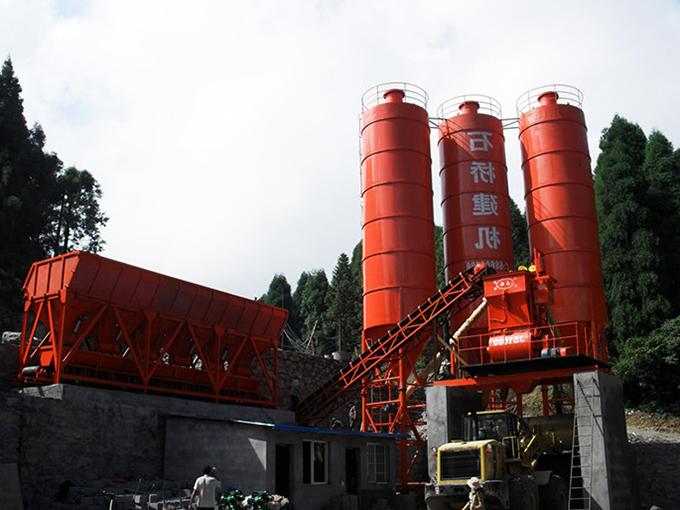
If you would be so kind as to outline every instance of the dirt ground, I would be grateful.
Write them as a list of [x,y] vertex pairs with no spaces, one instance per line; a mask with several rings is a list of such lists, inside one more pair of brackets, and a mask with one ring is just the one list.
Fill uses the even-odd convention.
[[637,410],[626,410],[626,422],[629,429],[635,429],[680,434],[680,416],[676,416],[665,414],[653,414],[644,412]]

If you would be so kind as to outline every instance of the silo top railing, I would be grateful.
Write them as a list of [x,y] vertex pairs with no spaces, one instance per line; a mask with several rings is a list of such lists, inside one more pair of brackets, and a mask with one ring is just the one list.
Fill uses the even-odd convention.
[[500,103],[495,99],[489,96],[478,94],[468,94],[454,97],[445,101],[438,107],[436,112],[439,119],[448,119],[461,114],[460,106],[465,103],[477,103],[479,106],[478,112],[481,113],[491,115],[500,119],[502,118],[502,111]]
[[365,91],[361,98],[362,113],[380,104],[388,102],[385,97],[385,93],[391,90],[400,90],[404,92],[403,102],[414,104],[426,109],[429,97],[426,91],[417,85],[405,82],[393,82],[386,82],[372,87]]
[[531,89],[521,94],[516,103],[517,114],[520,115],[540,105],[539,98],[546,93],[553,92],[557,94],[557,103],[570,105],[582,108],[583,95],[581,91],[575,87],[564,84],[550,84]]

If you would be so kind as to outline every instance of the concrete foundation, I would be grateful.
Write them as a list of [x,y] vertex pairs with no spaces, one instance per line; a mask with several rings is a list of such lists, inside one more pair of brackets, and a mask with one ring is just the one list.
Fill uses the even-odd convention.
[[622,382],[617,378],[601,371],[578,373],[574,375],[575,411],[577,423],[581,465],[583,465],[583,486],[589,489],[591,499],[591,510],[632,510],[637,508],[634,486],[633,467],[627,436],[623,400]]

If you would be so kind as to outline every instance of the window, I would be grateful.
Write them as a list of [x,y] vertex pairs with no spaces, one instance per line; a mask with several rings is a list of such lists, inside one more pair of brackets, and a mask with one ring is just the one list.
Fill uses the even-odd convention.
[[303,441],[303,463],[303,483],[308,484],[324,484],[328,483],[328,447],[326,442],[316,441]]
[[372,483],[376,483],[380,484],[389,482],[389,450],[387,445],[375,443],[367,443],[367,463],[368,481]]

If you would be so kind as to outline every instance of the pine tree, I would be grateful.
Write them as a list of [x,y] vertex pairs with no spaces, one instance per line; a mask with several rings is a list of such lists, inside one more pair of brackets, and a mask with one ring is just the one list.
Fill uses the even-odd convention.
[[510,198],[509,207],[510,205],[510,216],[512,231],[512,235],[513,255],[515,267],[522,265],[528,265],[530,262],[528,235],[526,216],[519,208],[512,198]]
[[600,142],[601,153],[598,159],[595,175],[595,187],[606,297],[608,302],[610,325],[609,331],[610,345],[616,351],[616,343],[631,337],[643,335],[659,325],[670,314],[670,304],[662,293],[659,271],[658,240],[653,231],[651,214],[647,204],[647,194],[649,186],[642,169],[645,155],[646,138],[640,127],[619,116],[615,116],[610,127],[604,130]]
[[0,72],[0,240],[0,327],[18,328],[16,317],[20,312],[21,284],[31,263],[44,257],[77,248],[99,251],[104,243],[99,231],[107,219],[99,208],[101,188],[91,173],[73,168],[65,169],[56,154],[44,152],[46,136],[39,123],[28,129],[24,115],[20,83],[15,75],[11,59],[6,59]]
[[436,285],[438,289],[442,287],[447,283],[445,280],[444,254],[443,229],[441,226],[435,225],[434,237],[435,247],[435,257]]
[[49,218],[56,194],[56,178],[62,164],[55,155],[43,153],[44,134],[38,124],[29,131],[24,115],[20,84],[15,75],[11,60],[7,58],[0,72],[0,290],[0,327],[9,328],[18,327],[17,317],[21,311],[21,285],[31,263],[44,257],[47,253],[42,241],[49,224]]
[[672,315],[677,316],[680,312],[680,274],[677,270],[680,265],[680,212],[680,167],[675,159],[672,144],[663,134],[657,131],[652,131],[647,141],[643,166],[644,174],[649,186],[647,194],[647,203],[649,208],[651,225],[659,241],[658,257],[660,266],[659,271],[664,295],[669,299],[672,307]]
[[49,246],[52,254],[66,253],[75,249],[84,249],[93,253],[101,251],[104,243],[100,233],[100,228],[104,226],[109,219],[101,212],[98,201],[101,197],[101,187],[88,170],[79,170],[74,167],[70,167],[58,175],[56,184],[59,198],[53,209],[50,229],[44,237],[44,243]]
[[303,321],[301,317],[301,303],[305,285],[307,280],[309,277],[309,272],[303,271],[298,279],[295,290],[292,296],[293,305],[291,315],[289,318],[288,323],[299,336],[303,329]]
[[321,270],[314,270],[309,272],[301,292],[299,309],[300,321],[302,325],[300,333],[304,341],[312,338],[315,353],[321,354],[329,352],[333,350],[327,343],[323,335],[324,329],[324,321],[326,309],[326,296],[329,286],[325,271]]
[[341,253],[334,270],[330,287],[327,295],[325,329],[326,338],[335,339],[336,349],[350,351],[360,343],[361,325],[357,320],[357,308],[360,307],[361,297],[357,291],[349,259],[345,253]]
[[353,250],[350,264],[352,272],[355,295],[359,296],[358,305],[355,311],[355,322],[359,327],[358,335],[360,340],[361,333],[363,326],[363,272],[362,265],[363,249],[362,241],[356,244]]
[[289,314],[289,321],[293,308],[293,304],[290,285],[287,280],[284,274],[278,273],[273,276],[267,291],[259,300],[267,304],[286,309]]

